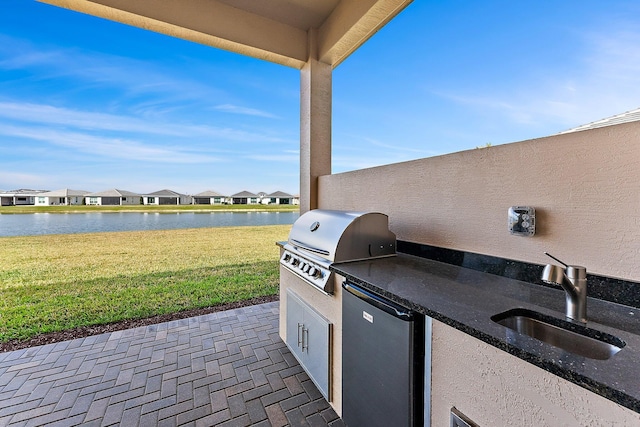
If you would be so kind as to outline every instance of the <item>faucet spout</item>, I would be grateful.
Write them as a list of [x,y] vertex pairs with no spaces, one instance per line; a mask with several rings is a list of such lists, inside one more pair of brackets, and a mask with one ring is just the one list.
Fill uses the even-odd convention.
[[548,283],[559,285],[564,289],[566,300],[566,317],[585,323],[587,321],[586,310],[587,283],[586,274],[586,267],[566,265],[566,275],[563,268],[556,265],[549,264],[543,269],[542,280]]
[[547,283],[562,286],[566,291],[567,286],[573,292],[573,284],[569,280],[565,273],[563,268],[559,266],[551,264],[547,264],[544,269],[542,276],[542,280]]

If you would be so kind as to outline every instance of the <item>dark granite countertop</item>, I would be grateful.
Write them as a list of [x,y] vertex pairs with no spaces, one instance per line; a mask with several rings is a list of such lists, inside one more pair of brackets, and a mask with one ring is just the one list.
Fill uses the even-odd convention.
[[572,354],[522,334],[517,340],[509,339],[506,328],[492,321],[491,316],[516,308],[525,308],[564,320],[564,291],[400,253],[389,258],[334,264],[331,269],[356,284],[398,303],[442,322],[535,365],[632,410],[640,413],[640,378],[637,374],[640,364],[640,309],[591,298],[587,301],[587,327],[616,336],[626,343],[622,350],[607,360],[595,360]]

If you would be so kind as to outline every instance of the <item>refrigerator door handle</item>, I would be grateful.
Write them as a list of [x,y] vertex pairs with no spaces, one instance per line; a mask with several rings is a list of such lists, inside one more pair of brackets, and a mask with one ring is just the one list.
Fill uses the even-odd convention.
[[343,284],[343,288],[350,293],[362,300],[400,319],[408,321],[412,320],[414,316],[414,312],[398,305],[392,303],[392,302],[384,300],[380,297],[366,290],[345,281]]

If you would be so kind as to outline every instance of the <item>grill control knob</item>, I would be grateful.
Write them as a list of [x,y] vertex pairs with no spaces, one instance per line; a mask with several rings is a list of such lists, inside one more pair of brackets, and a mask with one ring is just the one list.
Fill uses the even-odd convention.
[[283,258],[284,261],[287,262],[291,259],[291,255],[289,254],[285,254]]
[[309,275],[313,277],[317,277],[318,271],[315,267],[313,268],[311,268],[308,272]]
[[291,263],[294,266],[298,265],[300,262],[300,260],[296,258],[294,258]]

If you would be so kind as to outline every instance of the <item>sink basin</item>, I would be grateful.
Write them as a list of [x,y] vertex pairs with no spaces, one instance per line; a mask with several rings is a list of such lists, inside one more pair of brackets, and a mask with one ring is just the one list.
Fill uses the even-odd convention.
[[569,322],[526,309],[518,308],[495,315],[491,317],[493,321],[509,329],[507,338],[518,339],[511,331],[531,337],[571,353],[591,359],[606,360],[616,354],[627,344],[623,341],[612,335],[574,323]]

